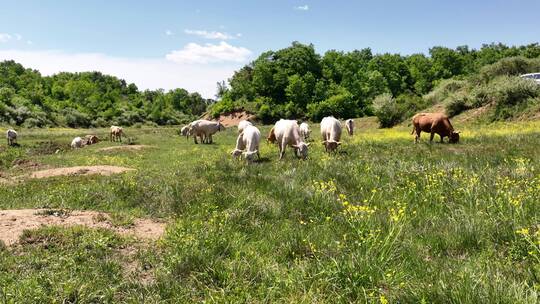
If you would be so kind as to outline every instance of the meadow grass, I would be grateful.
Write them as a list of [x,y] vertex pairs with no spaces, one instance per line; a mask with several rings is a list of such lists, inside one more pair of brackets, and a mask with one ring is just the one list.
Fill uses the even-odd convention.
[[[5,177],[25,174],[28,169],[12,166],[13,161],[23,159],[54,167],[82,165],[117,165],[138,169],[121,175],[60,177],[0,186],[0,208],[88,209],[111,212],[119,225],[129,225],[135,217],[159,218],[168,222],[167,232],[159,242],[146,244],[102,230],[75,227],[71,228],[47,227],[25,233],[16,247],[0,246],[0,300],[7,302],[244,302],[368,302],[535,303],[539,301],[540,251],[539,213],[540,193],[540,122],[458,126],[463,131],[461,144],[429,144],[427,133],[416,146],[407,126],[390,129],[360,128],[353,138],[344,135],[341,152],[326,155],[314,125],[314,139],[307,161],[297,160],[289,149],[284,160],[278,161],[277,147],[261,143],[261,162],[250,165],[230,157],[236,138],[236,127],[216,134],[213,145],[196,145],[179,136],[174,128],[128,129],[126,133],[139,143],[154,147],[138,151],[118,150],[99,152],[99,148],[114,144],[107,142],[73,151],[67,148],[72,137],[89,133],[106,134],[106,130],[21,130],[20,148],[0,149],[0,167]],[[65,148],[55,155],[48,146]],[[266,126],[260,129],[265,135],[270,127]]]

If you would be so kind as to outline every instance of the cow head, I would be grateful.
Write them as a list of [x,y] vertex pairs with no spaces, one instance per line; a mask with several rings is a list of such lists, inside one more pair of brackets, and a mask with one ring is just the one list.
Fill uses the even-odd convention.
[[322,143],[325,147],[327,151],[333,151],[337,149],[341,144],[341,142],[331,141],[326,141],[326,140],[322,142]]
[[267,137],[267,141],[268,143],[272,143],[272,144],[276,142],[276,137],[274,132],[274,128],[272,128],[269,133]]
[[295,149],[295,150],[297,157],[299,157],[305,160],[307,158],[308,154],[308,149],[309,143],[300,142],[299,144],[291,146]]
[[231,154],[233,157],[237,157],[241,155],[242,154],[242,150],[236,149],[232,151]]
[[458,131],[452,131],[449,137],[449,143],[458,143],[459,141],[460,136],[459,135],[460,132]]
[[225,126],[220,122],[218,122],[218,131],[225,130]]

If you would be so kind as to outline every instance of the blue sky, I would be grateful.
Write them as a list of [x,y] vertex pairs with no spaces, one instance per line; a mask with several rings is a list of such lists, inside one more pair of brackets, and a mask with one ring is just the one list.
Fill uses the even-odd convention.
[[118,76],[135,83],[141,88],[166,88],[181,87],[200,92],[207,97],[213,97],[216,82],[230,77],[234,71],[254,58],[263,51],[285,47],[295,40],[306,43],[313,43],[321,54],[328,49],[349,50],[371,47],[374,52],[387,52],[407,54],[422,52],[426,53],[431,46],[438,45],[453,47],[466,44],[477,49],[482,43],[501,42],[512,45],[533,43],[540,40],[540,0],[492,1],[429,1],[421,0],[399,1],[204,1],[65,1],[20,1],[1,1],[0,26],[0,60],[14,59],[45,74],[49,74],[64,70],[69,71],[98,70]]

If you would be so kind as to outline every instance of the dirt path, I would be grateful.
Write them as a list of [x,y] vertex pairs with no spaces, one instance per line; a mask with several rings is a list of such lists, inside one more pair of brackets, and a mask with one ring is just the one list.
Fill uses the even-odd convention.
[[94,175],[96,174],[108,176],[134,170],[129,168],[114,166],[103,165],[101,166],[81,166],[58,168],[38,171],[32,172],[28,177],[38,179],[59,176],[69,176],[90,175]]
[[80,225],[92,228],[102,228],[109,229],[123,235],[128,235],[143,239],[157,240],[164,233],[166,224],[148,219],[135,219],[132,225],[126,227],[114,226],[111,222],[109,215],[106,213],[94,211],[70,211],[43,209],[20,209],[18,210],[0,210],[0,240],[4,242],[7,246],[11,246],[18,241],[24,230],[31,229],[36,229],[43,226],[49,226],[56,225],[66,227]]

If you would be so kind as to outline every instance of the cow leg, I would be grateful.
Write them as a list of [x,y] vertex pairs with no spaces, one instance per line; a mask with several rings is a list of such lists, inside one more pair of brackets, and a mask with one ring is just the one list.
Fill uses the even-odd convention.
[[441,136],[440,134],[440,143],[444,143],[443,138],[442,134]]
[[435,133],[433,132],[431,132],[430,137],[430,143],[432,143],[434,138]]
[[193,138],[194,138],[194,143],[197,144],[198,144],[197,139],[197,135],[195,134]]
[[209,143],[212,144],[213,142],[213,140],[212,135],[209,135]]
[[283,157],[285,153],[285,151],[286,145],[284,143],[280,143],[279,147],[280,155],[279,159],[281,160]]
[[119,134],[119,141],[122,142],[122,134]]
[[418,142],[420,139],[421,130],[417,129],[419,130],[416,130],[415,140],[415,144],[418,143]]

